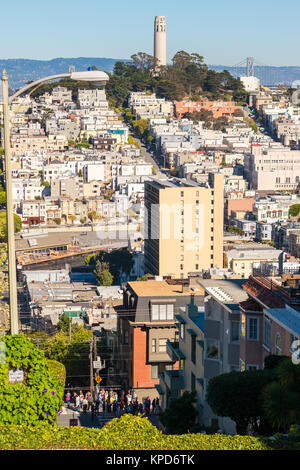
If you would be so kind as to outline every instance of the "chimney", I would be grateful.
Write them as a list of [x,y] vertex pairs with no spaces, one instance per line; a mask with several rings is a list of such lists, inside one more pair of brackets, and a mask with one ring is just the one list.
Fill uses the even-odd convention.
[[182,293],[188,293],[190,288],[190,281],[188,280],[183,280],[182,285]]

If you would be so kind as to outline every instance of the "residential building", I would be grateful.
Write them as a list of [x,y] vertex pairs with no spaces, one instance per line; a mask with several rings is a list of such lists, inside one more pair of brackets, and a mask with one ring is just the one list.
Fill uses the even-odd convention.
[[190,273],[199,272],[214,266],[223,267],[223,200],[224,182],[223,175],[210,173],[208,185],[199,185],[193,181],[172,179],[174,180],[145,181],[145,271],[160,276],[168,276],[176,278],[186,278]]

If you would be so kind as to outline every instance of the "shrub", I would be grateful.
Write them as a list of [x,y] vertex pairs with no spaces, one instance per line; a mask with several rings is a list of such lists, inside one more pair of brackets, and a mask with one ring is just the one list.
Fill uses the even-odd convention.
[[248,436],[230,436],[218,434],[213,435],[195,434],[182,435],[178,436],[172,435],[165,435],[156,428],[146,419],[139,416],[125,415],[119,419],[114,419],[101,429],[78,427],[60,427],[42,424],[35,426],[0,426],[0,449],[80,449],[103,450],[257,450],[288,449],[300,449],[298,438],[285,439],[280,436],[273,440]]
[[[52,376],[43,353],[24,335],[8,335],[3,338],[5,346],[5,360],[0,365],[0,423],[17,425],[21,424],[28,425],[36,425],[41,421],[45,421],[49,423],[55,422],[62,403],[63,387],[59,381]],[[9,381],[9,370],[15,368],[22,368],[24,372],[24,382],[11,384]]]

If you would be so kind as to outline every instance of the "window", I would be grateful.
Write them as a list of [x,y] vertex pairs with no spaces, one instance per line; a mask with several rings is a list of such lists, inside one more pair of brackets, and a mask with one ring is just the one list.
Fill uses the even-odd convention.
[[271,346],[271,322],[269,318],[268,317],[264,317],[264,344],[269,350]]
[[191,390],[192,392],[195,391],[195,376],[192,372],[191,374]]
[[156,339],[152,339],[152,353],[156,353]]
[[231,323],[231,342],[239,342],[240,336],[240,322],[236,320],[232,320]]
[[165,338],[160,338],[158,344],[158,352],[162,353],[166,352],[166,347],[167,339]]
[[154,380],[158,379],[158,365],[152,365],[151,368],[151,379]]
[[277,355],[281,355],[282,353],[282,341],[281,336],[278,332],[276,335],[275,346],[275,354]]
[[257,365],[252,364],[248,364],[247,366],[247,370],[251,371],[252,370],[258,370],[259,368],[259,366]]
[[180,340],[181,338],[184,342],[185,338],[185,325],[182,323],[180,323],[180,331],[179,329],[180,336]]
[[193,335],[191,337],[191,359],[194,364],[196,363],[196,337],[197,336]]
[[129,341],[129,335],[128,331],[125,331],[124,336],[124,344],[129,344],[128,339]]
[[159,320],[159,321],[172,320],[174,319],[174,306],[173,304],[163,305],[154,305],[156,304],[152,305],[152,321]]
[[206,342],[207,347],[207,351],[206,355],[208,359],[219,359],[219,342],[215,340],[207,340],[207,344]]
[[248,317],[248,322],[247,329],[248,335],[248,340],[256,340],[256,342],[259,338],[258,337],[258,318],[254,317]]

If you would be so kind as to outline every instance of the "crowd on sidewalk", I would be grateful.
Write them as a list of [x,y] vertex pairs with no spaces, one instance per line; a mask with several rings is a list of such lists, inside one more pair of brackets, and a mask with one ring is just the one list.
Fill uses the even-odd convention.
[[92,393],[88,391],[85,395],[81,390],[79,393],[74,392],[72,396],[70,392],[66,392],[65,401],[68,408],[72,408],[76,411],[81,411],[85,413],[89,411],[93,414],[102,412],[105,415],[113,414],[114,417],[119,417],[125,413],[130,413],[135,415],[140,414],[144,414],[148,416],[157,412],[159,405],[159,401],[158,397],[152,400],[148,396],[143,402],[139,402],[136,393],[133,391],[126,394],[125,391],[115,392],[102,389],[93,397]]

